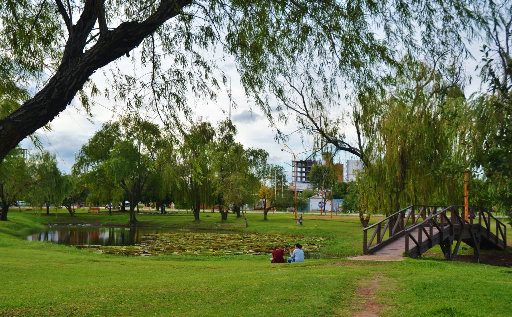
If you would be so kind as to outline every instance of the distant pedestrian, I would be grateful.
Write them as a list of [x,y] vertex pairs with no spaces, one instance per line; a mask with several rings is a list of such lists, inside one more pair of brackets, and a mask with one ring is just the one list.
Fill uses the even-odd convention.
[[295,243],[295,248],[294,250],[290,252],[290,257],[288,260],[289,263],[300,262],[304,262],[304,253],[302,249],[302,244],[301,246],[298,242],[296,245]]
[[284,255],[284,251],[278,248],[280,247],[276,246],[273,251],[272,253],[273,257],[271,259],[271,263],[285,263]]
[[303,219],[302,215],[303,214],[299,215],[299,217],[297,221],[297,225],[302,225],[303,223]]

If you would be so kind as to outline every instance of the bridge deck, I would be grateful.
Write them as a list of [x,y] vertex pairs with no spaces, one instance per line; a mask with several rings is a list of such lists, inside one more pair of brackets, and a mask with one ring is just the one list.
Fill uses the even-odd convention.
[[[390,243],[378,250],[371,253],[377,255],[385,255],[402,256],[405,251],[405,242],[406,238],[407,237],[403,236]],[[419,227],[411,233],[416,240],[419,241]],[[437,235],[440,231],[434,227],[432,229],[433,236]],[[424,233],[422,235],[423,241],[427,240]],[[430,231],[426,231],[430,233]]]

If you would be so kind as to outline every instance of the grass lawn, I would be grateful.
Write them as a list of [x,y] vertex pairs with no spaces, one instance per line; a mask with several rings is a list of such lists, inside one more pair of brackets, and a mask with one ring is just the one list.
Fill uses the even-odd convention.
[[[350,261],[346,257],[362,253],[362,232],[358,219],[347,217],[305,216],[303,226],[297,226],[290,214],[269,213],[269,221],[263,221],[263,214],[247,214],[249,227],[245,229],[245,222],[230,214],[227,222],[221,223],[219,214],[201,213],[201,224],[194,224],[192,214],[185,213],[162,215],[145,214],[136,216],[143,226],[214,229],[328,238],[322,250],[323,259],[311,259],[299,264],[270,264],[269,255],[209,256],[180,256],[130,257],[101,254],[62,245],[25,241],[27,234],[41,228],[48,223],[88,223],[108,225],[125,225],[129,219],[127,213],[117,213],[113,215],[80,213],[72,219],[64,210],[57,213],[53,210],[51,217],[35,212],[9,212],[9,222],[0,222],[0,316],[112,315],[127,316],[150,315],[203,316],[273,316],[350,316],[372,304],[378,305],[381,316],[512,316],[510,301],[512,297],[512,269],[471,263],[439,261],[435,249],[429,256],[419,260],[408,259],[401,262],[370,262]],[[369,295],[361,290],[375,283],[374,293]],[[511,242],[512,232],[509,226],[507,233]]]

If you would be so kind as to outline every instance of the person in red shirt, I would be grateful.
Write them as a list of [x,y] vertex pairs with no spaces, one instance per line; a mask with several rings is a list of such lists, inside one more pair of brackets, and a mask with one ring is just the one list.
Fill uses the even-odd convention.
[[284,255],[284,251],[278,248],[280,247],[276,246],[273,251],[272,254],[273,256],[271,260],[271,263],[285,263]]

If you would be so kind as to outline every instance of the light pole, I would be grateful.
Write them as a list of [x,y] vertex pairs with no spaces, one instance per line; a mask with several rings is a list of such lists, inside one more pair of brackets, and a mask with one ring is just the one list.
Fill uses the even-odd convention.
[[294,169],[294,213],[295,221],[297,218],[297,193],[296,189],[297,175],[296,156],[294,152],[285,144],[284,143],[284,147],[286,147],[291,150],[290,151],[284,150],[286,149],[281,149],[281,151],[286,152],[292,154],[293,158],[293,162],[292,169]]
[[[297,218],[297,190],[296,186],[297,180],[297,166],[296,155],[293,151],[287,144],[282,145],[290,150],[288,151],[284,149],[281,149],[281,151],[286,152],[292,154],[293,158],[292,170],[294,167],[294,200],[295,204],[294,209],[295,221]],[[315,147],[314,152],[319,151],[322,149],[320,148],[316,148]],[[296,154],[300,154],[305,153],[310,151],[304,151]]]
[[285,178],[284,174],[283,172],[282,178],[281,182],[282,180],[282,199],[284,196],[284,176]]

